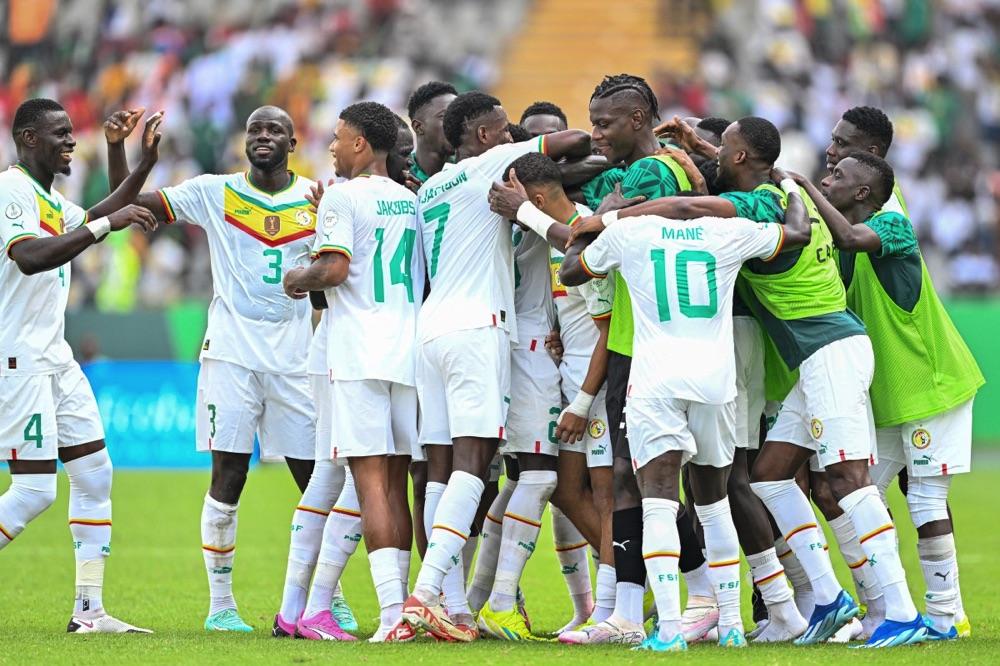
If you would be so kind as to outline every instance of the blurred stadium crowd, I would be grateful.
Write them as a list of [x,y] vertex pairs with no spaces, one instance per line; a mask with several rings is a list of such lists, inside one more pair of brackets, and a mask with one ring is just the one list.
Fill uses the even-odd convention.
[[[332,176],[327,147],[339,110],[359,98],[374,99],[402,112],[411,89],[430,78],[451,81],[461,90],[492,87],[499,57],[533,3],[529,0],[230,0],[224,4],[189,0],[8,0],[4,49],[0,49],[0,122],[7,128],[15,107],[28,96],[46,96],[61,100],[76,124],[78,145],[73,174],[60,188],[70,198],[86,206],[99,200],[107,189],[101,122],[110,110],[141,105],[168,112],[160,161],[147,185],[156,188],[202,173],[241,170],[243,120],[258,104],[275,103],[291,112],[299,141],[292,168],[318,178]],[[657,72],[653,77],[664,115],[767,116],[783,133],[783,164],[807,174],[824,172],[829,131],[845,108],[861,103],[884,107],[897,131],[889,157],[900,180],[932,274],[942,292],[993,293],[1000,289],[1000,175],[997,146],[1000,132],[1000,0],[717,0],[701,3],[705,26],[692,47],[699,50],[696,72]],[[208,298],[211,292],[206,241],[199,231],[181,225],[158,230],[154,236],[116,234],[99,252],[87,252],[75,266],[70,308],[93,305],[104,311],[123,312],[139,307],[161,307],[188,298]],[[11,137],[0,137],[0,159],[13,162]],[[662,0],[660,22],[669,23],[674,0]]]

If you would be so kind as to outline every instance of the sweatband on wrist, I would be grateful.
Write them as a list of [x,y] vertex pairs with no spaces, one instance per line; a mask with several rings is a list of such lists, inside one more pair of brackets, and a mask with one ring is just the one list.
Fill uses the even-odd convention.
[[595,396],[587,393],[581,389],[564,411],[569,412],[581,418],[588,418]]
[[601,217],[602,222],[606,228],[608,228],[618,221],[618,210],[614,210],[603,214]]
[[102,217],[95,220],[91,221],[82,226],[86,227],[94,236],[96,241],[99,241],[105,237],[111,230],[111,225],[109,219],[106,217]]
[[790,194],[794,193],[801,196],[799,185],[791,178],[784,178],[780,183],[780,187],[786,194]]
[[526,226],[544,239],[547,237],[547,230],[554,224],[558,224],[555,220],[537,208],[529,201],[525,201],[517,210],[517,220]]

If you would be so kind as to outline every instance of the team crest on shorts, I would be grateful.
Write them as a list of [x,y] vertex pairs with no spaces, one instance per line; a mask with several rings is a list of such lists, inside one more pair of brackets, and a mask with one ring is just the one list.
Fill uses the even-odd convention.
[[812,418],[810,425],[811,434],[814,439],[818,440],[822,437],[824,430],[823,424],[821,420],[817,418]]
[[588,431],[591,438],[598,439],[606,433],[607,429],[606,423],[600,419],[592,419],[590,422]]
[[914,431],[911,436],[911,444],[916,448],[920,450],[926,449],[931,444],[931,435],[926,429],[919,428]]
[[269,236],[274,237],[280,230],[281,224],[279,215],[269,215],[264,218],[264,230]]

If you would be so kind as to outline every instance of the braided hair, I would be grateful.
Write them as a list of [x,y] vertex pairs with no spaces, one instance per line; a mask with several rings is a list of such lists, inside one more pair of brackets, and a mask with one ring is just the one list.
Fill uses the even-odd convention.
[[659,120],[659,112],[657,98],[648,84],[642,77],[623,73],[615,75],[607,75],[595,89],[590,99],[605,99],[623,92],[630,92],[639,96],[645,102],[652,119]]

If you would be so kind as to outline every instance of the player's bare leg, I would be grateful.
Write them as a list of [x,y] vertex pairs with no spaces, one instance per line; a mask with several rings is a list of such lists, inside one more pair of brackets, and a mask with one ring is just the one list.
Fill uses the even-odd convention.
[[294,479],[296,484],[301,492],[305,492],[314,469],[315,461],[310,459],[300,459],[285,457],[286,464]]
[[557,463],[557,473],[558,481],[550,500],[576,527],[591,546],[599,547],[601,540],[601,526],[600,517],[593,511],[594,501],[593,491],[589,482],[585,454],[560,450]]
[[414,536],[418,553],[421,559],[425,556],[427,542],[427,535],[421,527],[423,523],[423,518],[425,506],[425,494],[428,481],[428,465],[426,461],[411,461],[409,470],[412,482],[413,494],[412,523],[415,527]]
[[211,485],[204,501],[201,519],[202,549],[209,582],[210,594],[210,607],[205,629],[214,630],[248,632],[253,630],[238,615],[236,602],[232,592],[232,576],[236,547],[237,513],[240,497],[246,481],[250,462],[251,454],[212,451],[212,464]]

